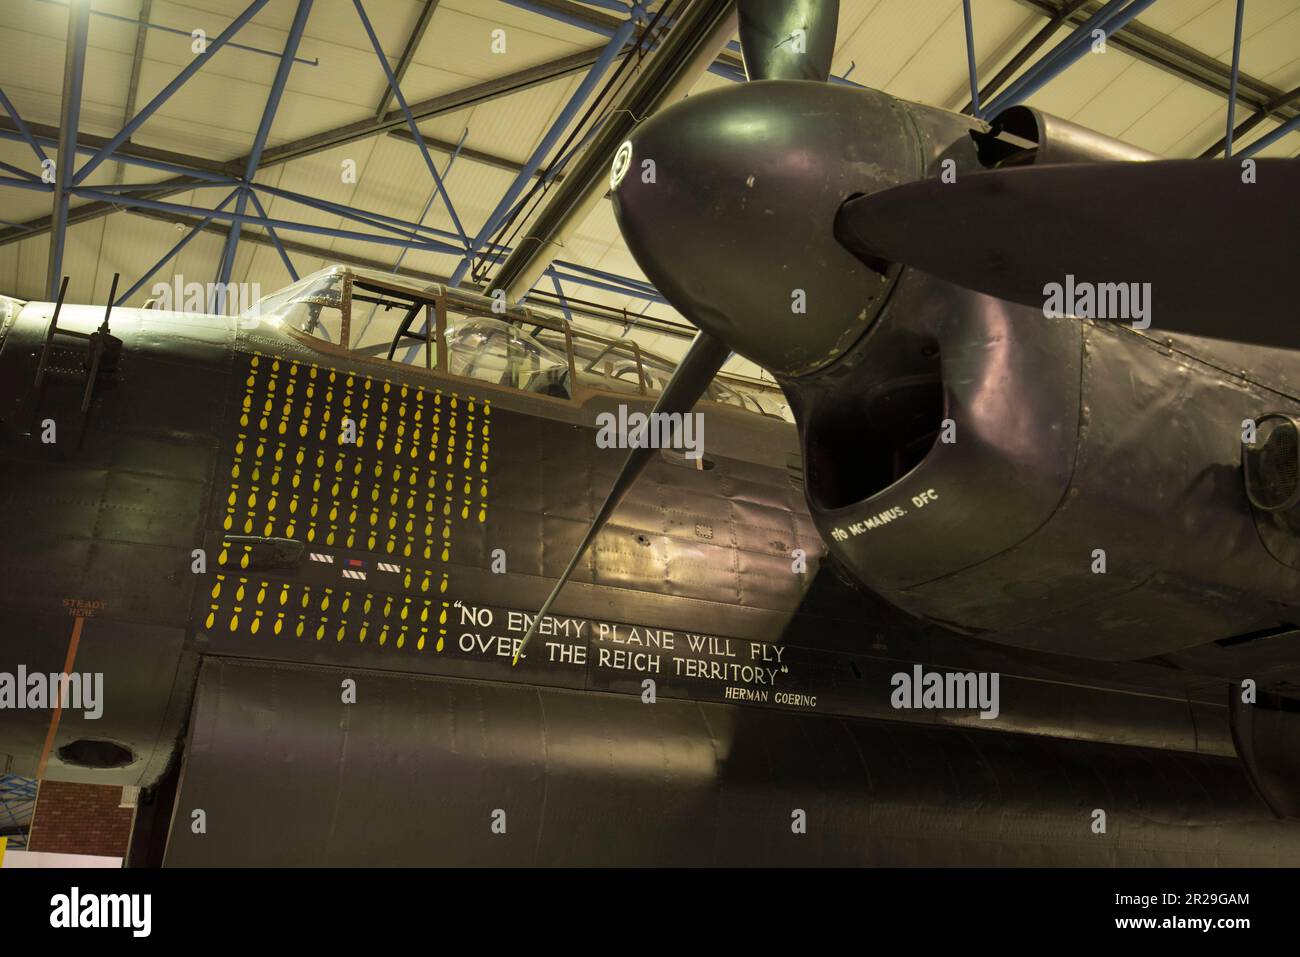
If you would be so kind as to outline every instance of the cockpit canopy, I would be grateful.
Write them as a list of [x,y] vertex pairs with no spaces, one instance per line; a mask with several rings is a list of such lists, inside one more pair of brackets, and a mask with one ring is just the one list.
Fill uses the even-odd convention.
[[[344,352],[372,359],[410,364],[449,375],[561,399],[572,399],[582,390],[652,395],[662,390],[675,368],[668,360],[647,353],[629,338],[608,338],[575,328],[562,317],[526,306],[506,306],[485,296],[436,284],[424,284],[370,270],[335,265],[319,271],[255,303],[242,317],[245,321],[270,322],[326,352]],[[790,418],[783,396],[774,386],[718,377],[705,395],[708,400],[737,406],[772,418]]]

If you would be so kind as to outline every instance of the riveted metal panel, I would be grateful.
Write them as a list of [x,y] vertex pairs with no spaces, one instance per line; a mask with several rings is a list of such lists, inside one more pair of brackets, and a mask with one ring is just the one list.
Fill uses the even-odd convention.
[[[1277,821],[1255,797],[1239,764],[1229,759],[1027,736],[809,716],[667,699],[650,706],[633,697],[356,672],[356,704],[341,702],[339,670],[208,658],[204,664],[166,860],[169,865],[800,865],[1293,865],[1300,860],[1300,827]],[[1107,810],[1106,833],[1091,832],[1095,808]],[[192,810],[206,812],[207,833],[192,833]]]

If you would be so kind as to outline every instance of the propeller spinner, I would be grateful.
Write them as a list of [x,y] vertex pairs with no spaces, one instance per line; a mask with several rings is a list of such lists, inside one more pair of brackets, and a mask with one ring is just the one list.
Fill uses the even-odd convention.
[[905,117],[884,94],[800,81],[762,81],[700,94],[646,121],[629,140],[627,165],[612,194],[615,215],[629,250],[655,287],[698,328],[726,341],[733,350],[780,376],[800,376],[816,370],[847,350],[871,324],[897,271],[870,267],[839,243],[833,229],[841,204],[856,194],[886,189],[919,175],[918,149]]

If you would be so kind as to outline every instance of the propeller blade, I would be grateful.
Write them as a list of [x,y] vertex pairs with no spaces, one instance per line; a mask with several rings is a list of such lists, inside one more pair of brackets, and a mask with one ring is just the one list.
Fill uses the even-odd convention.
[[[704,393],[730,354],[730,348],[720,340],[702,331],[696,335],[689,349],[664,389],[652,413],[688,413]],[[517,665],[520,655],[547,614],[580,560],[645,467],[659,450],[655,448],[644,447],[631,449],[621,471],[573,556],[529,628],[514,655],[511,665]]]
[[829,77],[838,24],[839,0],[741,0],[738,4],[740,42],[748,80],[809,80],[825,82]]
[[[1300,348],[1300,325],[1289,280],[1300,229],[1300,160],[1257,159],[1252,182],[1243,182],[1243,164],[1216,159],[1025,166],[964,174],[948,184],[936,179],[917,181],[850,200],[841,207],[834,229],[839,242],[868,264],[882,260],[900,263],[980,292],[1047,310],[1057,283],[1065,293],[1063,314],[1084,316],[1086,300],[1076,294],[1088,283],[1096,293],[1088,317],[1149,324],[1153,331],[1175,332],[1291,349]],[[1121,284],[1124,301],[1111,285]],[[1128,309],[1110,307],[1127,300]],[[1142,296],[1139,314],[1134,292]]]

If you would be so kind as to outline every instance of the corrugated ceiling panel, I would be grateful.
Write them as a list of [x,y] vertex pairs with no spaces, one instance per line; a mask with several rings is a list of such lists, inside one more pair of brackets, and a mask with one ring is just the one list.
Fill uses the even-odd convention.
[[1027,102],[1048,112],[1070,119],[1091,102],[1135,62],[1133,57],[1109,43],[1104,53],[1088,53],[1070,67],[1068,73],[1051,81],[1030,98]]
[[[1167,155],[1175,157],[1196,157],[1223,137],[1226,131],[1226,102],[1216,97],[1213,101],[1208,99],[1204,100],[1199,122],[1195,122],[1196,116],[1189,107],[1183,118],[1183,124],[1187,131],[1165,151]],[[1238,152],[1259,134],[1251,133],[1234,143],[1234,152]],[[1250,111],[1244,110],[1234,118],[1236,123],[1240,123]],[[1156,108],[1164,109],[1163,101]]]
[[[548,40],[575,45],[588,45],[594,41],[599,42],[599,35],[557,20],[539,16],[524,9],[505,3],[482,0],[441,0],[437,16],[449,19],[459,17],[467,22],[462,26],[453,25],[451,29],[463,29],[469,32],[488,32],[499,27],[506,31],[508,52],[514,53],[511,47],[516,39],[526,46]],[[436,19],[433,27],[441,27]]]
[[[1144,11],[1140,18],[1143,23],[1156,30],[1171,34],[1176,30],[1212,8],[1222,4],[1225,0],[1178,0],[1174,3],[1154,3]],[[1236,0],[1226,0],[1234,4]]]
[[[1293,9],[1290,13],[1280,16],[1266,27],[1252,33],[1242,43],[1242,64],[1251,74],[1287,90],[1294,89],[1296,79],[1300,74],[1300,9]],[[1249,17],[1245,23],[1248,30],[1253,25]],[[1224,57],[1230,61],[1230,53]]]
[[[842,47],[835,65],[849,58],[858,64],[851,78],[856,82],[889,91],[890,85],[906,67],[920,47],[960,5],[946,0],[931,0],[919,4],[911,0],[879,0],[851,38]],[[961,47],[953,50],[954,57],[963,56]]]
[[[523,94],[514,103],[515,97],[491,102],[477,108],[469,120],[471,135],[483,144],[482,148],[494,153],[530,157],[545,135],[558,120],[561,113],[576,94],[584,76],[577,74],[536,87]],[[564,145],[588,107],[589,103],[578,110],[573,121],[567,126],[547,160],[555,159],[559,146]],[[591,127],[583,126],[584,132]]]
[[[57,125],[61,101],[67,16],[66,11],[55,5],[26,0],[6,5],[4,25],[0,29],[0,40],[8,51],[21,51],[21,57],[12,59],[16,68],[3,73],[3,87],[24,119]],[[130,66],[129,49],[133,49],[134,30],[104,18],[92,17],[87,57],[90,71],[83,95],[82,128],[94,132],[110,132],[121,126],[121,114]],[[122,37],[130,37],[132,46],[124,51]]]
[[[837,45],[833,63],[838,66],[840,59],[849,62],[849,51],[855,49],[859,39],[859,33],[881,4],[883,0],[858,0],[858,2],[841,3],[839,19],[837,27]],[[843,73],[842,69],[836,73]]]
[[[1042,18],[1012,0],[985,0],[973,5],[977,70],[982,85],[1000,70],[1043,25]],[[958,18],[942,32],[930,46],[934,56],[942,55],[942,65],[936,65],[934,69],[944,71],[951,86],[946,96],[936,95],[921,98],[921,102],[958,111],[970,100],[969,79],[966,72],[964,23]],[[952,51],[953,40],[946,34],[955,28],[957,33],[958,56],[954,58]]]
[[18,249],[18,276],[12,294],[20,298],[42,300],[47,299],[45,281],[48,266],[49,244],[49,235],[43,235],[15,244],[13,248]]
[[[960,109],[970,98],[964,23],[960,4],[954,4],[951,12],[931,36],[927,38],[886,90],[892,94],[924,103]],[[977,0],[972,5],[976,58],[980,77],[987,79],[1012,57],[1026,39],[1041,26],[1043,21],[1010,0]]]
[[1215,112],[1222,116],[1226,101],[1217,95],[1188,83],[1181,83],[1153,109],[1134,122],[1125,133],[1124,139],[1134,145],[1165,155],[1175,155],[1174,149],[1187,135],[1193,127]]
[[[21,222],[48,211],[52,202],[49,194],[21,188],[5,188],[0,194],[0,218],[8,223]],[[38,176],[42,173],[40,161],[25,141],[0,140],[0,161]],[[52,159],[57,159],[57,151],[49,148],[45,153]],[[14,174],[4,170],[0,174],[10,179]]]
[[6,295],[21,298],[20,287],[21,272],[20,268],[21,244],[12,244],[0,247],[0,295]]
[[1069,116],[1072,121],[1117,138],[1127,140],[1126,132],[1150,111],[1163,109],[1163,102],[1182,82],[1167,72],[1130,57],[1109,83],[1088,102]]
[[[1226,63],[1230,63],[1235,23],[1236,0],[1220,0],[1191,16],[1191,4],[1171,4],[1186,15],[1183,23],[1173,29],[1164,28],[1176,39]],[[1294,0],[1247,0],[1243,34],[1242,69],[1254,75],[1259,67],[1251,61],[1250,52],[1254,40],[1261,39],[1280,21],[1296,10]],[[1140,19],[1145,23],[1151,23],[1145,14]],[[1152,10],[1164,4],[1154,4]]]
[[1272,85],[1286,91],[1294,90],[1300,83],[1300,57],[1263,78]]
[[[103,303],[107,301],[114,271],[122,273],[117,295],[122,295],[186,233],[170,224],[136,215],[120,215],[74,226],[70,230],[65,252],[64,269],[70,275],[69,297],[74,301]],[[129,301],[134,305],[142,304],[155,283],[169,283],[184,265],[184,259],[173,259],[161,267]],[[203,242],[206,237],[198,236],[186,249]],[[195,258],[190,260],[197,269],[200,259]],[[202,282],[212,278],[210,274],[203,277]]]
[[[421,213],[436,191],[435,181],[419,150],[407,143],[390,137],[376,139],[374,148],[364,166],[359,168],[360,178],[350,202],[358,208],[373,211],[410,222],[419,221]],[[430,154],[448,195],[452,197],[462,228],[470,235],[477,231],[512,177],[508,173],[478,164],[456,161],[446,173],[449,156]],[[455,226],[442,196],[437,196],[422,223],[455,235]],[[449,237],[442,241],[457,242]]]

